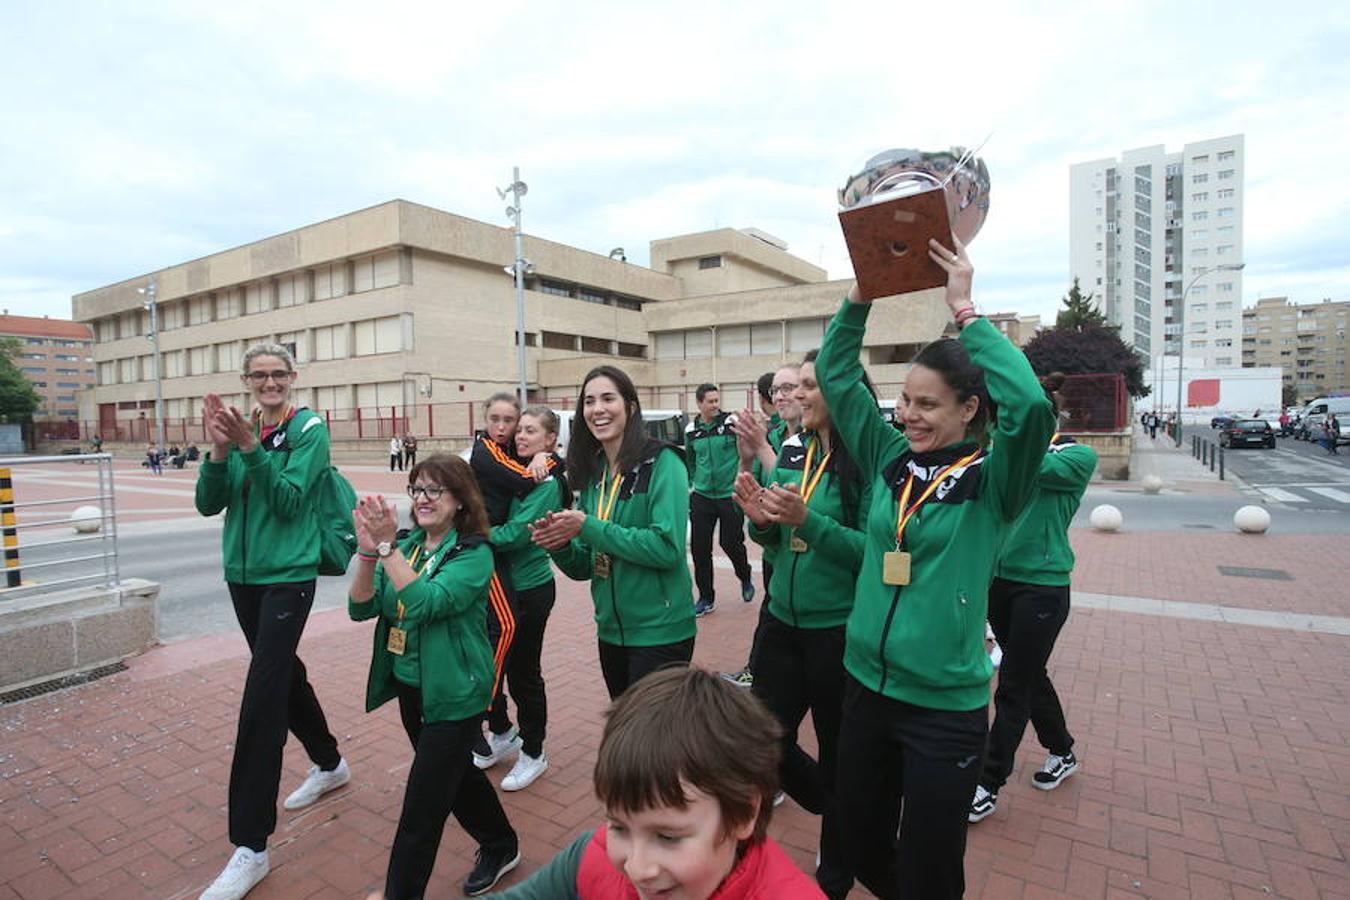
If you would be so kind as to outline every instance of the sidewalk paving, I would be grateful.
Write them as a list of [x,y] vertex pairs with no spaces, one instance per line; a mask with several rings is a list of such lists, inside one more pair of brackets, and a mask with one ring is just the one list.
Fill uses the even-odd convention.
[[[1028,782],[1044,756],[1029,732],[996,814],[970,829],[966,861],[969,898],[1350,898],[1350,639],[1299,629],[1297,615],[1276,617],[1277,628],[1126,612],[1087,603],[1074,609],[1051,662],[1082,764],[1078,773],[1053,793],[1034,790]],[[130,661],[128,670],[81,687],[0,708],[0,900],[60,897],[195,897],[227,860],[225,788],[247,650],[241,636],[234,632],[160,647]],[[362,709],[371,630],[334,610],[313,615],[300,650],[354,775],[351,785],[298,814],[281,811],[272,847],[273,871],[250,898],[358,897],[381,884],[411,755],[392,705],[367,716]],[[1346,537],[1155,533],[1103,535],[1075,529],[1076,591],[1350,619]],[[520,834],[526,874],[602,817],[590,786],[605,701],[586,586],[561,579],[543,658],[550,700],[549,771],[528,790],[502,796]],[[739,601],[731,572],[719,566],[717,612],[700,620],[695,662],[716,669],[740,668],[759,608]],[[429,897],[457,897],[475,848],[453,820],[447,827]],[[800,865],[809,869],[815,856],[819,822],[789,801],[777,809],[771,831]],[[1285,569],[1292,580],[1271,581],[1220,576],[1217,565]],[[294,740],[287,750],[282,793],[298,784],[309,764]],[[1158,466],[1197,465],[1181,452],[1150,449]],[[361,472],[357,478],[376,490],[378,472]]]

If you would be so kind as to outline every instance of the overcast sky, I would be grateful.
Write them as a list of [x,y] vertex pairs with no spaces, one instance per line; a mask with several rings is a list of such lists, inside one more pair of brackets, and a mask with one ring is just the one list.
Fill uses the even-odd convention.
[[492,3],[10,2],[0,5],[0,305],[18,314],[70,317],[70,295],[398,197],[501,225],[509,225],[493,187],[509,184],[513,164],[522,168],[526,232],[603,254],[622,245],[633,263],[647,264],[649,240],[716,227],[757,227],[787,241],[791,251],[842,279],[851,273],[837,222],[836,191],[870,154],[889,147],[942,148],[990,139],[983,152],[993,181],[990,218],[972,246],[977,295],[986,309],[1052,315],[1068,285],[1068,165],[1155,143],[1177,152],[1185,142],[1236,133],[1246,134],[1245,303],[1280,294],[1301,303],[1350,297],[1350,7],[1323,2],[955,3],[545,3],[502,0]]

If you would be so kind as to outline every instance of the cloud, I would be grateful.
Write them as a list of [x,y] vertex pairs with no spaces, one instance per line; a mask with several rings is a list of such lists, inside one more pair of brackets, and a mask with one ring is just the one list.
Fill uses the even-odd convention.
[[496,192],[518,164],[529,186],[524,219],[530,233],[603,253],[620,244],[639,263],[650,240],[714,226],[759,227],[786,240],[795,253],[843,278],[851,271],[836,219],[835,190],[873,152],[898,145],[931,149],[983,141],[993,181],[990,219],[972,248],[983,306],[1051,316],[1068,285],[1068,166],[1159,142],[1169,147],[1224,134],[1246,134],[1244,282],[1249,293],[1286,292],[1296,301],[1350,295],[1350,184],[1336,168],[1350,151],[1350,130],[1340,113],[1350,96],[1350,8],[1292,0],[1277,14],[1230,4],[1105,3],[979,2],[914,12],[857,0],[830,4],[617,3],[557,4],[516,0],[476,7],[430,3],[317,3],[41,4],[27,0],[7,10],[8,41],[0,72],[10,127],[0,139],[0,303],[69,316],[68,295],[399,196],[505,226]]

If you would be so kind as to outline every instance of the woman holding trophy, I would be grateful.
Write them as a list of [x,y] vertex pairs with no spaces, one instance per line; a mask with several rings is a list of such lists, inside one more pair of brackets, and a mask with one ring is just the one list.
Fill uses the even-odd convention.
[[[976,311],[970,297],[973,271],[963,243],[949,230],[943,240],[907,238],[911,247],[925,247],[934,273],[945,281],[945,300],[961,333],[958,339],[940,339],[926,346],[913,361],[896,412],[906,428],[902,435],[882,420],[862,382],[861,349],[871,298],[900,291],[869,289],[868,271],[854,257],[859,281],[828,328],[816,362],[816,375],[840,435],[870,488],[870,502],[863,512],[864,554],[845,637],[845,693],[838,747],[836,788],[843,843],[852,872],[871,892],[883,897],[959,898],[964,892],[963,861],[968,813],[984,749],[992,667],[983,645],[987,599],[1000,544],[1026,503],[1055,423],[1051,407],[1024,355]],[[888,237],[886,246],[899,257],[900,238]]]

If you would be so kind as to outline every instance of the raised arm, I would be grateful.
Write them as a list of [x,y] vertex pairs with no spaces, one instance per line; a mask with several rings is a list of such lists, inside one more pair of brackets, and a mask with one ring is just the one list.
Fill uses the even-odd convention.
[[1097,463],[1097,453],[1085,444],[1073,443],[1063,445],[1046,453],[1041,463],[1037,479],[1038,485],[1045,490],[1072,493],[1080,493],[1085,490],[1095,470]]
[[870,304],[850,301],[845,301],[828,326],[815,363],[816,378],[835,424],[835,431],[858,464],[864,481],[872,481],[884,466],[907,446],[905,438],[882,419],[875,401],[863,382],[864,371],[859,358]]

